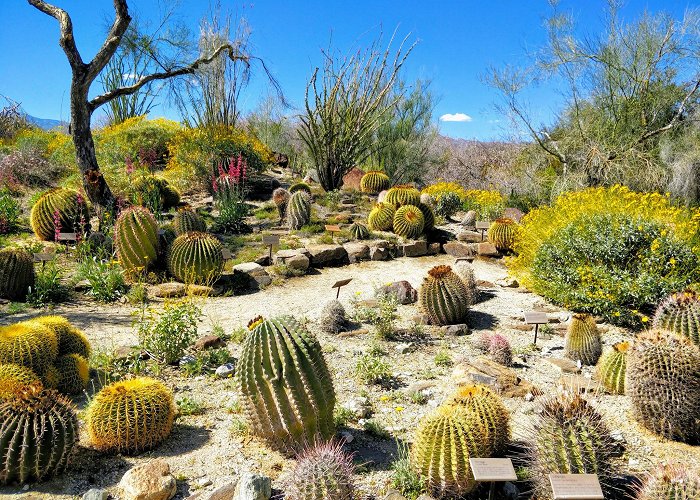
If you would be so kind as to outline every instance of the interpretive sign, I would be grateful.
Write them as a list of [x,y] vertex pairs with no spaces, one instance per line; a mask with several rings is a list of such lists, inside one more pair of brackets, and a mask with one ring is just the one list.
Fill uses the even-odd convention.
[[517,478],[511,459],[507,458],[470,458],[469,460],[473,476],[476,481],[483,482],[496,482],[515,481]]
[[534,342],[536,345],[538,335],[538,331],[539,325],[544,324],[548,324],[549,321],[547,317],[546,313],[537,311],[529,311],[531,312],[526,312],[524,316],[526,324],[535,324],[535,331]]
[[336,300],[338,299],[340,291],[340,289],[348,284],[352,281],[352,277],[347,279],[341,280],[336,282],[332,287],[333,288],[337,288]]
[[549,474],[549,478],[553,493],[554,500],[596,500],[605,499],[598,479],[597,474]]
[[483,242],[485,233],[489,228],[491,224],[489,221],[477,221],[475,225],[476,230],[481,231],[481,239]]

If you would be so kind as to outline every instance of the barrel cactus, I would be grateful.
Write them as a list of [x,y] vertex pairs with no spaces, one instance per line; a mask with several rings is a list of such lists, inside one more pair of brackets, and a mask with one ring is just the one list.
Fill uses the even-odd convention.
[[368,225],[371,230],[380,231],[390,231],[393,226],[394,217],[396,210],[392,204],[384,202],[379,202],[375,204],[368,217]]
[[216,281],[220,276],[224,266],[223,246],[214,236],[200,232],[190,232],[177,237],[171,246],[168,258],[168,269],[173,276],[182,282],[198,284],[210,284]]
[[309,194],[302,190],[300,190],[292,194],[287,205],[287,219],[290,230],[296,230],[300,229],[305,225],[309,223],[311,214],[311,200]]
[[420,202],[417,206],[423,214],[424,222],[424,231],[427,232],[432,230],[435,226],[435,216],[432,208],[427,204]]
[[510,441],[510,415],[501,398],[489,388],[479,385],[471,385],[459,388],[448,400],[446,404],[459,405],[465,408],[474,417],[481,431],[481,436],[487,445],[487,456],[501,455],[505,452]]
[[464,283],[452,270],[450,266],[441,265],[432,268],[424,279],[419,291],[419,302],[423,311],[428,317],[431,323],[435,325],[447,325],[464,323],[470,304],[468,291]]
[[363,175],[360,181],[360,190],[365,193],[372,194],[377,194],[382,191],[389,189],[391,182],[389,176],[380,171],[369,171]]
[[580,360],[583,365],[595,365],[597,362],[602,352],[602,346],[599,332],[593,317],[587,314],[573,314],[565,336],[565,355],[576,362]]
[[115,224],[114,239],[118,258],[123,268],[129,273],[138,273],[143,272],[157,260],[159,247],[158,226],[156,219],[150,211],[142,207],[135,206],[122,211]]
[[63,472],[78,438],[78,422],[76,413],[71,402],[53,390],[44,390],[40,384],[31,384],[19,390],[0,403],[0,454],[2,458],[0,468],[0,480],[1,484],[22,483],[33,481],[41,481]]
[[44,373],[40,377],[41,382],[45,388],[53,389],[57,389],[60,381],[60,374],[58,370],[54,364],[51,364]]
[[652,330],[638,335],[627,356],[626,394],[631,398],[635,416],[645,427],[666,438],[694,444],[700,442],[700,423],[698,419],[700,412],[700,349],[687,338],[664,330]]
[[178,205],[180,201],[180,193],[173,187],[164,178],[151,175],[147,175],[141,177],[136,180],[133,186],[134,197],[132,201],[142,206],[147,206],[154,209],[159,208],[164,210],[168,210]]
[[597,474],[606,499],[610,496],[616,481],[613,457],[615,446],[609,430],[602,417],[589,403],[578,394],[567,393],[545,401],[542,405],[540,414],[532,430],[532,444],[530,450],[530,468],[534,484],[538,493],[537,498],[548,498],[551,491],[548,475],[553,473],[562,474]]
[[171,432],[176,411],[172,392],[159,381],[146,377],[142,377],[113,383],[98,392],[86,410],[85,420],[90,442],[97,450],[122,453],[136,453],[153,448],[167,438]]
[[504,251],[512,250],[517,233],[517,223],[511,219],[507,218],[498,218],[490,226],[488,230],[488,241],[492,243],[497,249]]
[[65,318],[60,316],[51,315],[38,317],[33,320],[41,324],[46,327],[54,333],[58,341],[58,356],[69,354],[78,354],[86,359],[90,358],[91,348],[90,344],[85,334],[75,327]]
[[300,191],[304,192],[308,195],[312,195],[310,186],[307,183],[303,182],[297,182],[290,185],[288,192],[289,191],[290,195]]
[[404,205],[397,209],[394,216],[393,227],[395,234],[404,238],[411,239],[415,239],[423,232],[424,224],[424,215],[418,207],[410,205]]
[[447,219],[448,219],[453,215],[460,210],[462,206],[462,202],[459,196],[455,192],[447,191],[442,194],[438,199],[436,205],[435,212],[439,215]]
[[26,296],[30,288],[34,286],[35,278],[34,264],[32,255],[24,249],[11,247],[0,250],[0,298],[15,300],[23,300]]
[[206,223],[197,213],[192,210],[179,210],[175,215],[172,223],[176,236],[179,236],[187,232],[193,231],[202,232],[206,231]]
[[89,216],[84,198],[76,191],[68,189],[57,188],[44,193],[36,202],[32,208],[30,217],[31,227],[35,234],[40,240],[53,241],[56,237],[57,232],[69,233],[78,232],[82,229],[87,229],[79,227],[81,223],[88,224]]
[[335,404],[335,394],[331,378],[319,342],[291,316],[272,319],[255,318],[249,325],[250,332],[244,342],[237,375],[237,384],[242,403],[254,433],[269,443],[272,447],[285,451],[291,451],[319,439],[329,439],[334,433],[333,411]]
[[58,374],[57,389],[64,394],[79,394],[85,389],[89,380],[89,368],[88,361],[83,357],[78,354],[67,354],[57,358],[54,364]]
[[420,202],[420,193],[417,189],[410,185],[397,185],[388,190],[384,202],[391,204],[398,208],[405,205],[410,205],[417,206]]
[[349,229],[351,235],[354,240],[362,240],[369,239],[370,235],[369,230],[366,225],[358,222],[354,222]]
[[288,500],[354,500],[356,490],[353,477],[355,470],[351,455],[344,452],[340,443],[328,442],[318,444],[302,452],[297,458],[295,467],[282,481],[284,488],[284,498]]
[[39,376],[30,368],[14,363],[5,363],[0,365],[0,380],[6,381],[7,380],[13,380],[25,385],[40,382]]
[[698,470],[694,470],[685,466],[679,464],[673,465],[660,466],[647,477],[637,492],[635,500],[692,500],[700,498],[700,474]]
[[653,322],[654,328],[661,328],[669,330],[687,337],[696,344],[700,346],[700,296],[694,291],[689,290],[678,293],[674,293],[661,302],[656,311]]
[[488,352],[491,358],[496,362],[502,365],[507,366],[512,365],[513,355],[511,345],[507,338],[500,334],[495,333],[491,337]]
[[614,345],[611,350],[604,353],[599,360],[596,367],[596,375],[606,390],[613,394],[619,394],[621,395],[625,393],[625,383],[627,359],[627,353],[630,347],[629,342],[621,342]]
[[429,489],[441,498],[457,498],[472,492],[478,485],[473,478],[469,461],[470,457],[489,457],[491,442],[483,435],[481,426],[477,422],[475,417],[465,406],[448,404],[439,407],[419,422],[411,454],[411,463],[416,472],[425,478]]
[[49,369],[57,355],[58,349],[58,342],[54,333],[36,321],[27,321],[7,326],[0,327],[0,363],[12,363],[31,368],[37,375],[41,376]]
[[473,305],[479,300],[479,291],[473,267],[470,263],[465,260],[458,261],[452,266],[453,272],[458,275],[465,285],[468,293],[469,304]]
[[290,197],[290,192],[283,188],[276,188],[273,192],[272,196],[272,200],[276,207],[277,208],[280,219],[281,220],[285,219],[286,213],[287,208]]

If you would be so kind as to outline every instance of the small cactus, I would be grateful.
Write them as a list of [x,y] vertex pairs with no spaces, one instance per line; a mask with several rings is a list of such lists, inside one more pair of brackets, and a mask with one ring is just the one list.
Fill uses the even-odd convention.
[[41,481],[63,472],[78,438],[78,420],[71,402],[53,390],[44,390],[39,383],[23,387],[0,403],[0,483],[5,484],[18,483],[22,484],[31,481]]
[[299,190],[291,195],[287,207],[287,217],[288,225],[291,230],[296,230],[300,229],[305,225],[309,223],[311,215],[311,203],[310,196],[303,190]]
[[369,229],[363,224],[358,222],[354,222],[349,229],[351,235],[354,240],[362,240],[369,239],[370,235]]
[[488,237],[488,241],[492,243],[498,250],[507,251],[512,250],[517,233],[517,223],[511,219],[507,218],[499,218],[494,221],[489,228],[487,233]]
[[565,338],[565,355],[576,362],[580,360],[583,365],[595,365],[597,362],[602,352],[602,346],[599,332],[593,317],[587,314],[573,314]]
[[35,282],[35,275],[33,257],[28,251],[20,248],[5,248],[0,251],[0,298],[15,300],[23,300],[26,296],[30,288],[34,286]]
[[355,470],[351,455],[344,452],[340,443],[332,442],[318,444],[302,452],[297,458],[295,467],[283,481],[286,500],[355,500],[354,474]]
[[488,352],[492,359],[499,364],[506,366],[511,366],[513,360],[512,349],[510,343],[507,338],[499,334],[492,334],[490,342]]
[[223,246],[214,236],[200,232],[188,232],[176,238],[170,248],[168,259],[168,270],[176,279],[189,284],[210,284],[216,281],[220,276],[224,265]]
[[206,232],[206,223],[197,213],[192,210],[179,210],[174,216],[172,224],[176,236],[179,236],[187,232],[193,231],[200,232]]
[[311,196],[312,192],[310,186],[304,182],[297,182],[291,185],[290,184],[289,191],[288,189],[290,195],[300,191],[304,192],[308,195]]
[[443,193],[438,199],[436,205],[435,212],[439,215],[447,219],[448,219],[462,208],[462,204],[461,200],[457,194],[451,191]]
[[626,394],[632,399],[632,405],[636,419],[649,429],[665,438],[694,444],[700,442],[700,424],[698,420],[700,413],[700,349],[687,338],[664,330],[652,330],[638,335],[627,357]]
[[158,224],[150,211],[142,207],[135,206],[122,211],[115,224],[114,239],[117,255],[122,267],[129,273],[142,273],[157,260],[159,247]]
[[[424,226],[423,231],[428,232],[435,228],[435,216],[433,210],[430,205],[420,202],[417,206],[423,214],[424,222]],[[423,197],[423,195],[420,196]]]
[[337,300],[332,300],[326,304],[321,313],[320,320],[320,327],[325,332],[335,334],[344,331],[347,321],[345,309],[343,305]]
[[679,465],[660,466],[647,477],[642,485],[637,491],[636,500],[694,500],[700,498],[700,473],[686,466],[678,464]]
[[27,321],[7,326],[0,327],[0,363],[12,363],[31,368],[37,375],[42,376],[49,369],[57,355],[58,349],[58,340],[53,332],[36,321]]
[[396,210],[392,204],[384,202],[378,202],[369,213],[368,220],[369,229],[377,231],[390,231],[393,226],[394,217]]
[[458,275],[463,282],[467,290],[468,294],[469,304],[474,305],[478,300],[479,296],[479,292],[473,268],[467,261],[462,260],[455,263],[452,270]]
[[97,450],[122,453],[136,453],[153,448],[167,438],[172,429],[176,409],[171,391],[159,381],[146,377],[116,382],[105,387],[96,394],[86,411],[86,426],[91,443]]
[[46,327],[54,333],[58,341],[58,356],[69,354],[78,354],[87,360],[90,356],[91,352],[91,346],[86,336],[66,319],[60,316],[41,316],[32,320],[41,324]]
[[81,195],[76,191],[68,189],[57,188],[44,193],[36,202],[32,208],[30,217],[31,227],[35,234],[40,240],[53,241],[58,231],[65,233],[80,231],[79,223],[83,220],[87,224],[89,216],[85,202]]
[[276,207],[281,221],[285,219],[287,207],[290,199],[290,192],[283,188],[276,188],[273,192],[272,196],[272,200]]
[[464,283],[452,270],[450,266],[441,265],[432,268],[424,279],[419,291],[419,302],[422,309],[429,318],[431,323],[435,325],[445,325],[458,324],[464,322],[470,305],[469,300],[469,293]]
[[608,391],[613,394],[619,394],[621,395],[625,393],[625,383],[627,359],[627,353],[630,347],[629,342],[621,342],[614,345],[611,350],[604,353],[599,360],[596,367],[596,371],[597,377]]
[[394,216],[393,227],[395,234],[404,238],[411,239],[415,239],[423,232],[424,224],[424,215],[418,207],[411,205],[404,205],[397,209]]
[[420,203],[427,206],[431,208],[431,210],[434,210],[436,205],[436,201],[434,197],[431,194],[424,192],[420,194]]
[[86,387],[89,380],[89,369],[88,360],[77,354],[69,354],[58,357],[54,364],[58,374],[57,387],[58,391],[64,394],[80,394]]
[[409,205],[417,206],[420,202],[420,193],[417,189],[410,185],[398,185],[388,190],[384,202],[394,205],[397,209],[402,206]]
[[382,191],[389,189],[391,182],[389,177],[384,172],[378,171],[369,171],[363,175],[360,181],[360,191],[364,193],[373,194],[377,194]]
[[700,296],[694,291],[688,290],[680,293],[674,293],[661,302],[656,311],[653,322],[654,328],[661,328],[669,330],[687,337],[697,345],[700,346]]

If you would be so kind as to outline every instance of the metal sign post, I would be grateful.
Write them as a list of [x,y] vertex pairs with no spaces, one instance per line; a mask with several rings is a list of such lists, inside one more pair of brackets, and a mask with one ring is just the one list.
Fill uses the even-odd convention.
[[549,321],[546,314],[544,312],[534,311],[528,312],[524,315],[526,324],[535,324],[535,329],[534,344],[536,344],[538,336],[538,331],[539,325],[544,324],[548,324]]
[[349,278],[347,279],[341,280],[336,282],[332,287],[333,288],[337,288],[336,301],[339,297],[340,289],[351,282],[353,278]]
[[340,232],[341,229],[339,225],[325,225],[325,230],[331,233],[331,236],[334,242],[334,233]]
[[481,232],[481,241],[484,241],[485,231],[487,231],[489,228],[491,224],[489,221],[477,221],[475,225],[476,230],[482,231]]
[[272,258],[273,246],[279,246],[280,240],[280,235],[276,234],[264,234],[262,238],[263,244],[269,246],[269,255],[270,263],[272,263]]
[[516,481],[517,477],[511,459],[507,458],[470,458],[469,460],[473,478],[478,482],[491,482],[488,500],[494,500],[495,496],[495,488],[496,482]]

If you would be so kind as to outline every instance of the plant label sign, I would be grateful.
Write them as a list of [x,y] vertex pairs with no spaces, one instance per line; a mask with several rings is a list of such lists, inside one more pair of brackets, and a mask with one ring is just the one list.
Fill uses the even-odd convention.
[[603,493],[598,478],[597,474],[549,474],[549,478],[553,493],[554,500],[600,500],[604,499]]
[[469,460],[474,480],[480,482],[495,482],[516,481],[517,477],[511,459],[507,458],[470,458]]
[[337,288],[336,300],[338,299],[340,291],[340,289],[348,284],[352,281],[352,277],[347,279],[341,280],[336,282],[332,287],[333,288]]
[[59,233],[58,236],[58,241],[77,241],[77,235],[74,231],[73,233]]
[[278,234],[264,234],[262,237],[262,241],[264,245],[272,246],[277,245],[279,245],[280,241],[280,235]]
[[325,225],[325,230],[329,232],[339,232],[341,229],[339,225]]
[[42,262],[47,262],[51,261],[55,258],[55,254],[53,253],[34,253],[33,255],[33,259],[35,263]]
[[477,221],[475,226],[477,230],[488,230],[491,224],[489,221]]
[[524,314],[526,324],[536,324],[534,325],[543,324],[548,324],[549,321],[546,313],[537,311],[531,311]]

